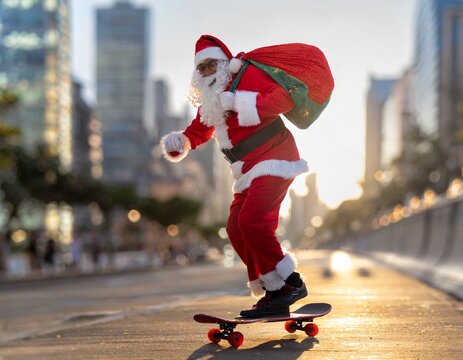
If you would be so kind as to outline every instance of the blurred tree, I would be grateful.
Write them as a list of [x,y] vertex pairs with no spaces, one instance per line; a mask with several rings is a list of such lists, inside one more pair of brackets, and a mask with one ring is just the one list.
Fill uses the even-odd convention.
[[437,136],[430,136],[423,132],[418,126],[413,126],[408,136],[407,143],[409,151],[403,153],[393,161],[386,171],[389,175],[381,183],[380,191],[376,197],[370,198],[362,197],[356,200],[345,201],[339,207],[328,214],[320,231],[325,232],[331,232],[338,240],[351,231],[356,231],[362,229],[367,229],[369,219],[380,212],[391,209],[398,204],[404,204],[407,198],[414,195],[421,196],[427,189],[431,189],[440,194],[445,192],[451,180],[460,175],[460,168],[452,166],[449,154],[440,146]]
[[[19,224],[19,210],[22,203],[31,199],[36,199],[44,206],[50,203],[65,203],[71,205],[97,203],[104,215],[104,231],[110,231],[113,210],[120,209],[128,210],[137,209],[146,218],[166,226],[183,222],[192,225],[196,225],[196,219],[201,207],[199,202],[188,199],[176,197],[164,202],[151,198],[140,197],[133,186],[105,183],[70,173],[63,172],[57,157],[51,155],[45,146],[40,146],[32,153],[26,151],[17,144],[21,132],[16,128],[9,126],[4,119],[5,114],[19,103],[19,96],[5,89],[0,89],[0,188],[3,205],[7,210],[6,231],[10,230],[10,224]],[[1,252],[3,236],[0,240],[0,270],[4,270],[4,260]]]
[[219,230],[227,228],[226,227],[226,223],[218,222],[220,223],[215,223],[210,225],[204,226],[204,225],[199,227],[198,229],[203,238],[208,242],[210,246],[212,246],[220,248],[222,247],[229,242],[229,241],[219,236]]
[[411,194],[420,195],[427,189],[431,189],[439,194],[446,191],[451,179],[459,175],[460,169],[452,163],[450,155],[440,144],[437,136],[425,134],[416,124],[412,128],[407,140],[410,151],[403,153],[392,162],[391,169],[393,176],[392,180],[388,183],[386,183],[378,200],[382,201],[387,206],[391,206],[404,201],[406,196]]
[[[4,179],[12,177],[11,169],[13,164],[10,148],[11,143],[19,137],[19,131],[18,129],[7,124],[4,118],[5,114],[15,106],[19,101],[19,97],[14,93],[4,88],[0,88],[0,181],[2,185]],[[0,271],[5,270],[6,266],[5,254],[4,253],[6,246],[4,242],[8,240],[4,236],[0,236]],[[21,194],[21,190],[17,187],[12,191],[16,190],[16,194],[15,198],[11,200],[17,203]],[[15,216],[18,214],[12,214]]]
[[17,139],[19,138],[20,132],[18,128],[8,125],[4,117],[8,111],[12,110],[19,102],[19,97],[14,93],[8,90],[9,89],[0,88],[0,166],[1,176],[6,175],[3,170],[7,170],[12,166],[11,159],[11,154],[9,146]]
[[349,200],[342,202],[339,207],[329,212],[325,218],[323,224],[317,232],[324,232],[329,231],[338,238],[342,238],[346,234],[353,230],[358,230],[358,226],[372,215],[377,209],[377,205],[374,200],[363,197],[355,200]]

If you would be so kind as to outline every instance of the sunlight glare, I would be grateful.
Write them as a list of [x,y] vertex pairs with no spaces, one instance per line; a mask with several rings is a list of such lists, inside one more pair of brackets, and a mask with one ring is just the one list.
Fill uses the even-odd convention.
[[351,258],[349,254],[343,251],[336,251],[331,255],[330,262],[330,267],[333,272],[346,272],[352,269],[352,262]]

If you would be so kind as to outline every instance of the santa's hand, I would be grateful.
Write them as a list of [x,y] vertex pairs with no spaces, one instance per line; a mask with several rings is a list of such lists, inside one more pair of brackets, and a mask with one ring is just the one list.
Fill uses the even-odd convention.
[[228,91],[226,91],[219,94],[219,101],[224,111],[234,111],[235,109],[235,93]]
[[184,153],[183,152],[183,143],[182,134],[173,133],[168,135],[167,135],[165,139],[164,140],[164,144],[166,152],[171,153],[176,152],[180,154]]
[[191,143],[187,136],[181,132],[172,132],[162,138],[160,142],[161,148],[163,154],[166,159],[172,162],[176,162],[180,161],[187,156],[188,153],[191,148]]

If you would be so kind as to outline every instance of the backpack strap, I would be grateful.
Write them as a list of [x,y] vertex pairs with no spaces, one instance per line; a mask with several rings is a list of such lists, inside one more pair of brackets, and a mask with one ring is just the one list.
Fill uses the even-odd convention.
[[229,91],[235,93],[238,85],[244,72],[249,64],[249,61],[245,61],[236,77],[233,82],[231,86]]

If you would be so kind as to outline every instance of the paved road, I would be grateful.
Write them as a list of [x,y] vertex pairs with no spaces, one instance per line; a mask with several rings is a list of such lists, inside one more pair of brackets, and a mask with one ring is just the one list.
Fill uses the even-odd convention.
[[461,359],[463,354],[463,303],[458,301],[415,280],[361,258],[334,255],[339,269],[330,269],[331,252],[299,252],[298,257],[309,284],[310,295],[306,302],[330,302],[334,311],[317,321],[320,331],[316,338],[309,338],[303,333],[287,334],[282,323],[246,325],[237,328],[245,335],[245,341],[239,349],[231,348],[226,341],[217,345],[208,343],[206,335],[211,326],[192,322],[192,315],[197,312],[211,312],[231,317],[254,302],[244,291],[245,276],[241,265],[226,270],[220,265],[197,266],[189,268],[134,274],[36,283],[32,286],[15,286],[0,290],[0,359],[236,359],[393,359]]

